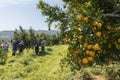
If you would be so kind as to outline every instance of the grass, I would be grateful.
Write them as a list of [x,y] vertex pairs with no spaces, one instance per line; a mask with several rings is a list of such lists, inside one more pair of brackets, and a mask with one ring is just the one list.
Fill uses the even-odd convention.
[[[38,55],[36,55],[33,49],[25,49],[22,55],[17,52],[16,56],[12,56],[12,53],[10,48],[9,51],[7,55],[8,58],[7,59],[6,64],[2,65],[0,65],[0,80],[100,80],[99,77],[102,80],[107,80],[107,78],[112,78],[118,80],[119,80],[120,76],[120,70],[119,68],[109,69],[111,67],[119,66],[120,64],[120,63],[118,63],[113,65],[111,64],[102,66],[95,65],[91,67],[85,67],[78,71],[72,71],[70,70],[70,66],[64,67],[61,69],[60,63],[61,59],[65,58],[66,57],[68,52],[67,50],[68,46],[66,45],[58,45],[60,46],[55,45],[57,46],[53,46],[47,47],[45,48],[45,52],[40,52],[40,54]],[[108,77],[111,76],[112,76],[113,74],[113,77]]]
[[[65,45],[60,45],[58,46],[46,47],[46,49],[44,53],[40,52],[40,55],[36,55],[34,52],[34,50],[30,49],[25,49],[23,53],[22,55],[21,53],[21,55],[17,52],[16,56],[12,56],[12,53],[10,49],[8,53],[8,57],[6,63],[7,64],[1,65],[0,66],[0,79],[3,80],[16,80],[14,79],[21,80],[61,80],[65,77],[69,76],[69,74],[67,73],[65,73],[61,71],[59,63],[61,59],[65,57],[67,53],[67,47],[69,46]],[[70,69],[67,70],[70,71]],[[64,76],[61,76],[62,75]]]

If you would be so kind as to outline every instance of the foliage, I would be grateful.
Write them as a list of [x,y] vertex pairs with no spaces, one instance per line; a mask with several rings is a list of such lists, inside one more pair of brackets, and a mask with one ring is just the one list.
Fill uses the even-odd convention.
[[7,53],[5,52],[1,46],[0,47],[0,64],[5,64],[6,62],[7,57]]
[[54,45],[59,44],[59,34],[54,35],[50,35],[43,32],[42,32],[38,34],[38,38],[39,36],[40,40],[45,39],[46,41],[46,45]]
[[106,69],[105,78],[109,80],[119,80],[120,78],[120,68],[112,69],[114,68],[108,68],[110,69]]
[[[48,24],[51,24],[53,22],[57,22],[58,24],[57,26],[61,32],[61,38],[64,42],[69,44],[69,49],[68,47],[69,53],[73,56],[68,56],[71,57],[71,61],[75,61],[73,62],[80,65],[77,66],[85,65],[84,66],[88,65],[92,65],[93,63],[100,64],[104,63],[108,63],[112,61],[119,60],[120,54],[119,55],[120,51],[120,21],[119,17],[103,16],[104,14],[117,12],[119,14],[120,5],[115,1],[105,0],[63,0],[64,4],[62,9],[56,6],[51,6],[43,1],[41,0],[37,5],[37,6],[41,11],[44,16],[47,16],[47,20]],[[116,5],[117,3],[117,7]]]
[[103,73],[100,68],[93,68],[92,70],[91,68],[91,73],[95,75],[102,75]]
[[[34,35],[34,30],[31,30],[31,28],[30,28],[30,34],[27,33],[26,30],[23,29],[22,26],[19,26],[20,31],[17,30],[17,29],[14,31],[14,39],[17,40],[19,42],[20,40],[23,40],[25,44],[25,46],[24,46],[25,48],[28,47],[28,48],[33,46],[31,46],[30,41],[33,40],[33,42],[34,42],[33,38],[35,37],[33,35]],[[31,36],[32,36],[32,37]],[[33,38],[32,37],[33,37]],[[31,38],[31,39],[30,39]]]

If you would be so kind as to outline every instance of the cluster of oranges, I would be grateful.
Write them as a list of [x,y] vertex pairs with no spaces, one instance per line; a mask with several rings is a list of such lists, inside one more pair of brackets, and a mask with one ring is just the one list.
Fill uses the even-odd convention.
[[78,63],[81,64],[81,63],[86,64],[92,61],[93,61],[94,53],[95,52],[90,51],[86,51],[87,55],[89,55],[89,56],[85,58],[86,57],[82,58],[79,58],[78,56],[80,53],[80,51],[79,50],[75,50],[71,48],[70,50],[69,48],[71,54],[72,53],[74,56],[75,57],[77,58],[78,57]]
[[[85,64],[89,63],[89,62],[93,61],[93,60],[95,56],[95,52],[101,50],[100,46],[99,45],[99,44],[92,45],[90,44],[85,43],[83,46],[84,51],[87,57],[85,57],[82,59],[81,60],[82,63]],[[80,62],[79,60],[81,59],[77,60]]]
[[[98,43],[94,44],[94,45],[86,43],[83,43],[82,45],[82,49],[84,49],[84,54],[85,52],[86,58],[85,56],[82,58],[79,57],[81,53],[82,54],[79,49],[70,48],[69,50],[71,54],[72,53],[75,57],[77,57],[79,65],[80,64],[82,63],[83,64],[88,64],[88,63],[93,61],[94,59],[95,51],[100,50],[101,49]],[[78,21],[83,20],[83,21],[88,22],[88,17],[84,16],[81,14],[77,16],[77,19]],[[100,29],[102,26],[102,24],[97,22],[98,21],[93,21],[93,23],[92,24],[94,28],[96,28]],[[78,40],[81,41],[83,40],[84,36],[85,35],[79,34],[77,37]],[[96,33],[96,37],[98,37],[98,38],[102,36],[100,35],[102,35],[100,31],[99,31],[97,32]],[[77,13],[77,11],[78,10],[74,9],[74,13]],[[79,27],[79,32],[81,32],[82,31]]]
[[[115,50],[116,47],[115,46],[120,49],[120,36],[119,32],[120,30],[120,26],[118,30],[118,26],[117,28],[116,25],[112,24],[108,21],[106,21],[109,23],[107,23],[101,20],[105,20],[101,17],[101,11],[100,14],[94,14],[94,12],[90,12],[90,10],[86,10],[89,8],[79,7],[79,4],[76,8],[76,6],[71,6],[71,8],[74,8],[69,12],[72,12],[72,15],[70,15],[70,19],[71,21],[69,25],[70,26],[68,31],[71,30],[69,33],[69,38],[67,37],[64,38],[64,42],[69,44],[70,46],[69,51],[73,56],[71,57],[75,57],[75,62],[77,61],[79,65],[84,64],[88,64],[94,62],[101,61],[101,58],[104,63],[104,59],[111,57],[112,56],[108,56],[112,54],[116,55],[118,53],[116,53],[117,51],[112,51],[112,47]],[[117,31],[118,32],[114,32],[114,28],[116,27]],[[85,10],[81,9],[84,8]],[[99,17],[99,21],[98,19]]]
[[94,60],[95,52],[96,51],[102,50],[101,49],[99,45],[99,44],[92,45],[85,43],[82,45],[82,49],[83,48],[85,53],[83,54],[87,56],[86,57],[80,58],[79,55],[84,53],[80,53],[80,50],[72,48],[73,47],[69,48],[70,53],[71,53],[78,59],[78,63],[81,64],[88,64],[88,63],[93,61]]
[[[69,33],[74,36],[70,36],[68,42],[70,42],[70,45],[73,47],[69,48],[69,52],[72,53],[80,65],[83,64],[88,64],[90,61],[90,63],[94,61],[96,59],[96,56],[99,56],[102,55],[97,53],[107,53],[107,52],[103,47],[104,45],[105,47],[107,43],[109,49],[110,46],[111,48],[111,43],[108,43],[106,38],[109,37],[110,37],[110,36],[106,34],[107,32],[106,33],[102,32],[103,29],[104,31],[104,28],[108,30],[108,31],[112,29],[110,25],[105,26],[101,24],[103,23],[100,22],[95,20],[91,20],[93,19],[86,17],[88,16],[83,16],[82,14],[78,15],[78,13],[77,9],[74,9],[74,14],[77,14],[77,18],[76,20],[85,22],[85,24],[87,24],[91,25],[92,28],[88,28],[91,29],[94,33],[92,35],[94,36],[85,37],[87,36],[85,35],[91,35],[91,32],[90,34],[89,32],[86,34],[81,34],[84,29],[86,29],[86,26],[85,28],[77,27],[78,29],[78,33]],[[117,40],[116,38],[116,43],[120,44],[120,38],[118,38]],[[95,37],[92,42],[92,39],[90,43],[90,39],[92,38]],[[90,20],[92,21],[87,21]],[[100,57],[97,57],[97,59],[98,58]],[[65,41],[66,43],[66,40]],[[78,47],[75,47],[76,46]]]
[[93,21],[92,23],[93,27],[98,27],[96,28],[100,29],[102,28],[102,24],[96,21]]
[[[77,15],[77,19],[78,21],[83,20],[87,22],[88,22],[88,17],[87,16],[83,16],[82,14],[78,15]],[[73,10],[74,15],[75,14],[78,14],[78,11],[75,7]]]
[[88,22],[88,17],[84,16],[81,14],[77,16],[77,19],[78,21],[83,20],[87,22]]

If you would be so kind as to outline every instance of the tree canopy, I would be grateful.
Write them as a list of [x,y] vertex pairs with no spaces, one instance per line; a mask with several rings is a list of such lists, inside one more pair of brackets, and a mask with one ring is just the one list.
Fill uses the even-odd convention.
[[75,23],[73,22],[71,22],[71,18],[76,16],[72,15],[73,11],[78,14],[86,14],[84,15],[89,16],[93,18],[99,15],[99,14],[103,14],[102,15],[98,17],[101,18],[102,16],[102,19],[108,22],[108,19],[111,24],[113,23],[116,24],[120,23],[120,4],[119,0],[113,0],[115,1],[107,0],[63,0],[61,1],[65,4],[63,4],[63,8],[61,8],[57,6],[51,6],[47,3],[42,0],[40,0],[40,1],[37,5],[37,6],[41,11],[44,16],[47,16],[46,22],[48,22],[49,27],[53,22],[57,22],[58,24],[56,25],[60,27],[57,27],[62,31],[64,31],[69,26],[70,26],[71,23]]
[[113,59],[114,60],[118,60],[120,56],[120,13],[120,4],[119,0],[113,0],[115,1],[107,0],[62,0],[63,4],[63,8],[61,8],[57,6],[51,6],[47,3],[41,0],[40,1],[37,5],[37,6],[41,11],[44,16],[47,16],[46,22],[48,22],[49,27],[52,23],[56,22],[56,26],[58,27],[61,32],[61,38],[65,44],[66,43],[69,44],[69,48],[68,49],[71,56],[71,61],[75,62],[77,64],[91,64],[94,62],[98,63],[109,62],[109,60]]

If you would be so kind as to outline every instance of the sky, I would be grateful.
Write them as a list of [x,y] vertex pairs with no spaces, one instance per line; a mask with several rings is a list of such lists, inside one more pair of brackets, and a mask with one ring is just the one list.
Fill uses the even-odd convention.
[[[9,30],[15,30],[15,28],[19,29],[19,25],[20,25],[24,28],[22,29],[29,29],[31,27],[36,30],[48,30],[48,26],[46,22],[45,24],[45,20],[46,18],[44,15],[43,17],[40,11],[37,7],[36,4],[40,1],[38,0],[0,0],[0,31]],[[44,1],[49,3],[51,5],[55,5],[62,6],[62,4],[61,0],[44,0]],[[53,25],[51,28],[53,30],[55,29]]]

